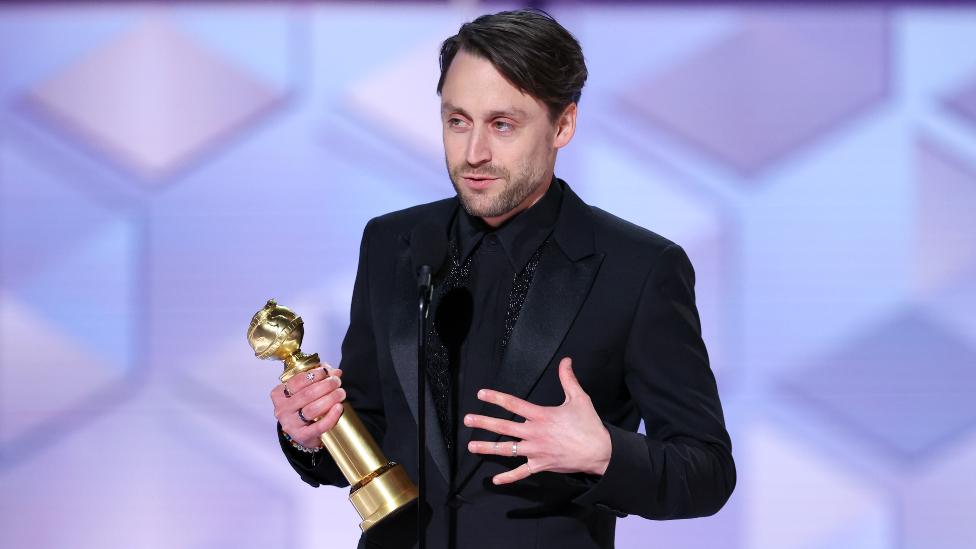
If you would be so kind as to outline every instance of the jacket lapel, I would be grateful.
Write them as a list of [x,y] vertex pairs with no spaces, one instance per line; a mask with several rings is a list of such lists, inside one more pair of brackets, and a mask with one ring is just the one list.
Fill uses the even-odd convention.
[[[411,260],[408,233],[400,236],[400,252],[397,260],[394,282],[396,289],[395,297],[390,314],[389,333],[390,348],[393,365],[409,408],[415,421],[419,426],[418,415],[417,388],[418,362],[417,337],[418,333],[418,295],[416,279]],[[445,482],[449,485],[449,458],[434,404],[429,382],[425,392],[426,444],[432,458]],[[437,216],[444,215],[446,226],[454,209],[439,208],[433,215]],[[432,322],[432,318],[428,317],[428,322]]]
[[[604,257],[603,253],[594,252],[592,228],[589,219],[588,207],[566,185],[563,205],[553,235],[558,246],[550,245],[543,254],[508,344],[499,370],[491,387],[496,390],[524,399],[535,385],[546,368],[552,361],[588,294]],[[467,435],[458,443],[463,455],[457,475],[456,490],[460,490],[483,460],[482,456],[469,453],[466,449],[469,440],[497,441],[500,436],[492,432],[476,429],[467,431]],[[492,405],[483,402],[476,413],[511,420],[515,415]]]

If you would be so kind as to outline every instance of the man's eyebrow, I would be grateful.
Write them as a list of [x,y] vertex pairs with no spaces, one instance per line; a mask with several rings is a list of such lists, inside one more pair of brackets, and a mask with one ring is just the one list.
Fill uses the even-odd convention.
[[520,118],[527,118],[526,112],[522,110],[517,108],[512,108],[505,110],[497,110],[489,112],[488,117],[490,120],[497,117]]
[[441,109],[441,114],[443,115],[449,112],[456,112],[461,114],[466,117],[471,118],[470,115],[461,108],[454,105],[450,103],[443,103]]
[[[512,109],[495,110],[489,112],[487,118],[492,119],[499,117],[520,118],[526,118],[527,114],[522,109],[516,108],[510,108]],[[441,108],[441,114],[443,115],[449,112],[456,112],[468,118],[473,118],[465,110],[450,103],[444,103]]]

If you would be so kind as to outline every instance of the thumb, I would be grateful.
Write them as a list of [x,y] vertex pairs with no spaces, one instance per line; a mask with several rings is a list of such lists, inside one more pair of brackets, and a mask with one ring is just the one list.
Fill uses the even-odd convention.
[[559,364],[558,371],[559,379],[565,394],[567,401],[581,394],[585,394],[576,377],[572,369],[572,359],[569,357],[564,357]]

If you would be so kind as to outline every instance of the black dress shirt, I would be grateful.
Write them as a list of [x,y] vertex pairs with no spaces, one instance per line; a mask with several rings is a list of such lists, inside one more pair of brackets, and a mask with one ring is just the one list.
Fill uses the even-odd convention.
[[463,425],[464,414],[476,412],[478,406],[477,391],[490,385],[501,363],[504,347],[506,318],[514,280],[550,235],[558,216],[563,192],[560,183],[554,179],[545,194],[534,205],[513,217],[499,228],[492,228],[460,207],[453,229],[458,245],[461,263],[471,257],[471,271],[468,283],[471,299],[471,321],[466,336],[461,339],[458,354],[452,354],[457,363],[452,365],[452,370],[457,372],[452,433],[445,434],[454,450],[452,457],[456,465],[467,451],[456,443],[470,438],[470,428]]

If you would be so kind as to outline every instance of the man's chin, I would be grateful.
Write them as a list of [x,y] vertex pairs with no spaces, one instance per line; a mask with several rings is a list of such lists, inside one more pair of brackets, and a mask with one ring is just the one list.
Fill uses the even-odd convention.
[[499,205],[485,201],[477,200],[463,194],[459,194],[459,196],[462,206],[468,214],[475,217],[486,218],[497,217],[505,214],[509,210],[500,211]]

